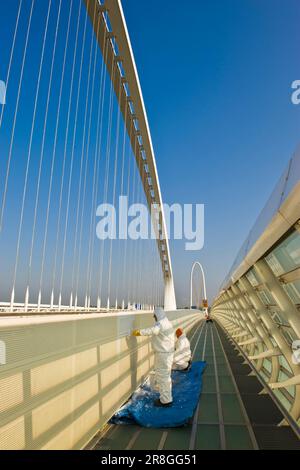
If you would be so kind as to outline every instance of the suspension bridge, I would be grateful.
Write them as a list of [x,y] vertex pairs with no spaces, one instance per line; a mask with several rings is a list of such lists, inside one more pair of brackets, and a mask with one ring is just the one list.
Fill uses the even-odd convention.
[[[151,134],[133,52],[120,0],[48,0],[14,0],[3,10],[6,26],[0,34],[4,47],[1,69],[2,100],[0,106],[0,403],[0,449],[187,449],[299,449],[300,391],[300,153],[296,152],[240,251],[229,274],[209,309],[213,324],[205,321],[208,309],[204,269],[197,261],[192,268],[190,306],[184,309],[177,308],[167,226]],[[154,306],[163,306],[174,326],[183,327],[190,339],[194,359],[207,361],[201,397],[192,421],[185,428],[157,430],[109,424],[110,418],[148,376],[155,362],[149,339],[130,337],[132,330],[151,326]],[[114,236],[116,221],[112,211],[122,197],[136,207],[130,216],[137,217],[142,206],[147,208],[154,237],[143,237],[139,221],[134,225],[136,237]],[[196,300],[197,309],[193,308],[193,274],[196,267],[200,268],[203,297]],[[99,236],[99,216],[105,216],[103,236]]]

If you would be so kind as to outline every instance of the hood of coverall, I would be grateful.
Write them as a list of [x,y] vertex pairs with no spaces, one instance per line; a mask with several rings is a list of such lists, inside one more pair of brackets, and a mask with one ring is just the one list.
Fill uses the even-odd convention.
[[158,308],[155,308],[154,313],[156,317],[158,322],[164,318],[166,317],[164,310],[160,307],[156,307]]

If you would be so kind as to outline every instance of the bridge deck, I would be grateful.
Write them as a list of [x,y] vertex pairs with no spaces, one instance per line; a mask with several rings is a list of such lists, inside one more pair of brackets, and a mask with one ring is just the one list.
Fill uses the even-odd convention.
[[109,426],[105,433],[100,438],[95,440],[93,448],[97,450],[167,450],[222,449],[251,449],[300,448],[300,441],[289,427],[277,427],[283,417],[271,398],[267,395],[258,395],[262,388],[256,377],[248,375],[251,371],[250,367],[243,364],[243,359],[229,342],[220,327],[215,324],[208,324],[202,322],[189,333],[195,360],[204,360],[208,363],[203,378],[203,389],[199,404],[194,416],[193,422],[183,428],[158,430],[141,428],[137,426],[121,426],[117,425]]

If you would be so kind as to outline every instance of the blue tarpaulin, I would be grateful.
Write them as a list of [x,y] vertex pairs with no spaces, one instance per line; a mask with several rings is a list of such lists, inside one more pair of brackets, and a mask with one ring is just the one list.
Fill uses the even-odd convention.
[[183,426],[189,422],[193,416],[198,403],[202,387],[202,374],[207,363],[198,361],[193,363],[189,371],[186,372],[172,371],[173,397],[173,405],[168,408],[162,408],[154,406],[154,400],[159,398],[159,394],[151,389],[148,384],[145,384],[136,391],[131,398],[111,419],[111,423],[116,424],[137,424],[144,427],[151,428],[167,428]]

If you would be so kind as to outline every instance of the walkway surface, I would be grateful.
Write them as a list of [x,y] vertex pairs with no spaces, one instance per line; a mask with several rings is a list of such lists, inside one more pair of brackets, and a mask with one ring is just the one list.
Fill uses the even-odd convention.
[[277,426],[284,417],[268,394],[259,395],[263,387],[255,376],[249,376],[251,369],[228,339],[222,329],[215,323],[207,323],[202,320],[190,333],[190,337],[194,360],[204,360],[208,363],[203,376],[203,388],[199,403],[192,422],[186,427],[171,429],[148,429],[130,425],[108,425],[106,431],[94,439],[91,447],[95,450],[188,450],[231,449],[235,450],[244,449],[300,449],[300,441],[290,427]]

